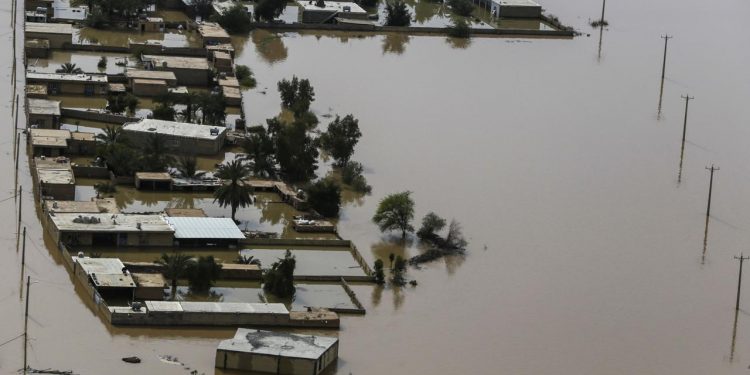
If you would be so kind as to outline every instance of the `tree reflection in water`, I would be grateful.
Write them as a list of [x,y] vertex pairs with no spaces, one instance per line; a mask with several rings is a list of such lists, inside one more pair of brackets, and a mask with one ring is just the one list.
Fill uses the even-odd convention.
[[410,36],[405,34],[399,33],[391,33],[384,36],[382,46],[382,50],[383,54],[390,53],[401,55],[405,50],[406,45],[408,44],[411,38]]

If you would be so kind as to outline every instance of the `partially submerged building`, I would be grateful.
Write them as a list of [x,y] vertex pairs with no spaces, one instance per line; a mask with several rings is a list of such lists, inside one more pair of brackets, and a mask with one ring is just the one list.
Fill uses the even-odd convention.
[[130,69],[125,72],[129,84],[132,88],[134,81],[138,79],[143,80],[153,80],[162,81],[166,82],[168,86],[172,87],[177,86],[177,78],[173,72],[169,71],[140,70],[140,69]]
[[73,270],[76,276],[81,280],[85,280],[93,286],[102,297],[127,297],[132,300],[134,296],[136,288],[136,284],[130,273],[118,258],[95,258],[79,256],[73,256]]
[[226,104],[230,106],[240,106],[242,103],[242,96],[240,88],[236,87],[225,86],[221,86],[222,92],[226,100]]
[[54,14],[54,10],[53,6],[56,0],[24,0],[24,11],[31,11],[36,12],[41,10],[45,13],[48,18],[51,18]]
[[29,131],[29,142],[31,145],[33,155],[37,156],[56,157],[65,154],[68,147],[68,143],[72,137],[70,131],[66,130],[53,129],[31,128]]
[[202,39],[204,46],[226,44],[231,43],[231,39],[229,35],[224,28],[222,28],[219,24],[211,22],[203,22],[198,25],[198,32]]
[[96,134],[91,132],[87,132],[71,131],[71,138],[68,142],[68,148],[67,153],[74,155],[91,155],[95,154],[97,145]]
[[144,144],[154,134],[159,134],[164,138],[166,148],[174,152],[181,153],[190,153],[208,155],[212,155],[218,153],[224,144],[226,136],[226,128],[213,126],[151,119],[144,119],[135,123],[128,123],[122,126],[123,133],[127,135],[135,144]]
[[265,373],[295,375],[317,375],[327,370],[338,359],[338,339],[334,337],[296,334],[239,328],[232,339],[222,341],[217,348],[215,364],[217,368]]
[[542,9],[541,5],[532,0],[491,0],[490,12],[493,17],[512,18],[541,18]]
[[177,79],[178,85],[197,86],[208,86],[210,78],[210,67],[206,58],[198,57],[169,56],[149,55],[143,55],[142,60],[145,66],[148,70],[167,71],[173,72]]
[[142,247],[157,246],[167,247],[173,245],[173,239],[174,231],[161,214],[114,214],[108,213],[88,214],[66,213],[55,213],[49,212],[49,221],[51,225],[47,226],[55,242],[60,242],[71,245],[94,246],[138,246]]
[[69,159],[63,157],[49,158],[43,156],[34,159],[35,177],[41,196],[61,200],[75,200],[75,178],[70,163]]
[[50,48],[49,41],[45,39],[27,39],[24,44],[25,54],[27,58],[41,58],[45,59],[48,58]]
[[108,79],[106,75],[100,74],[78,74],[56,73],[49,73],[27,72],[26,77],[28,82],[42,84],[46,84],[50,95],[68,94],[94,96],[95,95],[106,95],[108,92]]
[[134,181],[136,189],[159,190],[172,190],[172,177],[169,173],[163,172],[137,172],[135,175]]
[[28,123],[30,127],[44,129],[58,129],[60,125],[60,118],[61,114],[60,101],[34,98],[27,98]]
[[302,23],[320,24],[325,23],[333,23],[336,18],[342,18],[367,20],[368,16],[367,11],[354,2],[324,1],[324,7],[318,6],[316,1],[308,0],[297,1],[301,9],[301,19]]
[[49,41],[50,48],[55,49],[61,49],[68,45],[72,45],[73,35],[73,27],[71,24],[61,23],[53,23],[27,22],[25,25],[25,39],[44,39]]
[[96,213],[119,213],[115,199],[116,198],[93,198],[88,201],[47,200],[43,202],[43,208],[46,213],[54,212],[55,214],[60,213],[77,213],[81,214],[85,213],[89,214]]
[[229,53],[221,51],[214,51],[212,55],[213,57],[213,63],[216,70],[221,73],[233,73],[233,61],[232,57]]
[[164,218],[170,226],[174,229],[174,238],[176,243],[180,246],[219,246],[221,247],[238,245],[239,241],[246,237],[231,218],[201,217],[193,217],[169,216]]
[[136,285],[134,297],[139,300],[162,300],[164,297],[164,289],[167,284],[167,281],[161,273],[131,273]]
[[165,28],[165,23],[163,18],[159,17],[147,17],[139,19],[139,30],[142,32],[164,32],[166,27]]

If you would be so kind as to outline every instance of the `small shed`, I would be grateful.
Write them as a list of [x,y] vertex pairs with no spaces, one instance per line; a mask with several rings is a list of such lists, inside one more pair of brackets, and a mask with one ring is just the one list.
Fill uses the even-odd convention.
[[242,97],[241,90],[237,87],[221,86],[223,94],[226,100],[226,104],[230,106],[240,106],[242,103]]
[[33,156],[38,156],[55,157],[64,154],[68,147],[68,143],[71,138],[71,132],[67,130],[47,129],[33,128],[29,130],[29,139],[32,149]]
[[138,79],[132,79],[131,87],[133,94],[137,96],[148,97],[153,97],[165,94],[168,92],[168,83],[164,80]]
[[213,51],[213,60],[214,66],[217,71],[225,73],[233,73],[233,62],[232,57],[229,53],[220,51]]
[[60,105],[60,101],[32,98],[27,98],[28,122],[30,126],[43,129],[58,129],[61,114]]
[[219,78],[218,81],[219,86],[234,87],[238,88],[240,87],[240,83],[236,77],[226,77],[224,78]]
[[135,299],[146,300],[162,300],[164,297],[164,289],[167,284],[167,282],[163,275],[159,273],[132,273],[132,276],[136,284],[135,294]]
[[490,11],[493,17],[514,18],[541,18],[542,9],[541,5],[532,0],[492,0]]
[[75,200],[75,178],[70,163],[69,159],[63,157],[49,158],[42,156],[34,159],[35,175],[38,186],[42,197],[49,197],[60,200]]
[[334,337],[298,334],[247,329],[239,328],[232,339],[222,341],[217,348],[215,364],[216,368],[278,374],[297,375],[317,375],[327,370],[338,359],[338,339]]
[[76,155],[91,155],[95,154],[97,145],[96,138],[96,134],[91,132],[83,132],[75,131],[71,133],[71,138],[68,142],[68,153]]
[[174,236],[175,240],[181,246],[226,246],[237,245],[245,236],[231,218],[197,217],[175,217],[169,216],[164,218],[174,231]]
[[47,86],[42,84],[27,84],[26,87],[26,94],[27,98],[43,99],[47,97]]
[[27,58],[40,58],[44,59],[48,58],[50,47],[49,40],[45,39],[27,39],[24,44],[25,44],[25,53]]
[[108,93],[121,94],[123,94],[127,92],[127,88],[125,84],[121,83],[109,83],[108,86]]
[[134,181],[136,189],[161,190],[172,190],[172,177],[169,173],[163,172],[136,172]]
[[73,256],[74,272],[79,278],[86,280],[103,296],[126,296],[132,298],[136,285],[131,275],[119,258],[97,258]]
[[219,24],[210,22],[203,22],[198,25],[198,31],[203,41],[204,46],[227,44],[231,43],[231,39],[229,35]]
[[163,18],[157,17],[147,17],[139,19],[139,30],[142,32],[165,32],[165,23]]

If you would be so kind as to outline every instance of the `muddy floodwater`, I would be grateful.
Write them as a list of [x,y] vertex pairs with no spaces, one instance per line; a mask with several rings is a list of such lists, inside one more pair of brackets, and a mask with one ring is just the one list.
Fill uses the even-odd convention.
[[[413,255],[421,251],[415,244],[380,235],[370,220],[379,199],[391,192],[412,190],[418,218],[430,211],[461,221],[470,244],[466,258],[447,258],[407,272],[419,286],[397,289],[352,285],[367,311],[366,316],[343,316],[340,332],[340,357],[335,374],[747,374],[750,358],[750,285],[744,287],[733,341],[738,263],[732,257],[741,251],[750,252],[750,105],[748,33],[742,27],[750,10],[749,2],[734,0],[700,1],[684,0],[607,2],[608,27],[601,33],[586,24],[601,14],[601,0],[542,0],[542,7],[585,33],[576,39],[480,38],[462,42],[434,36],[254,32],[247,38],[238,38],[238,62],[253,68],[259,88],[245,92],[244,103],[250,125],[280,113],[276,82],[295,74],[310,79],[317,95],[313,107],[325,127],[328,115],[352,113],[359,119],[363,137],[353,158],[363,163],[373,194],[345,204],[338,227],[341,237],[352,240],[369,263],[390,253]],[[71,369],[80,374],[188,374],[186,367],[211,375],[217,342],[232,336],[235,330],[111,328],[99,318],[61,263],[59,254],[40,226],[26,157],[20,161],[19,180],[24,186],[22,225],[28,227],[27,275],[31,275],[29,363],[36,368]],[[16,252],[15,216],[13,195],[12,126],[8,120],[0,136],[0,162],[6,175],[0,182],[0,206],[4,219],[0,241],[4,254],[0,276],[0,343],[22,333],[24,304],[19,298],[21,254]],[[0,373],[13,373],[21,367],[22,340],[0,346]],[[708,176],[705,166],[717,164],[706,256],[702,257]],[[681,183],[677,183],[684,104],[680,95],[692,95]],[[657,116],[664,33],[675,36],[670,40],[661,115]],[[6,83],[10,80],[11,30],[4,21],[0,38],[7,53],[0,59]],[[0,94],[3,117],[10,120],[11,90],[7,86]],[[243,218],[260,221],[261,206],[240,211]],[[176,356],[185,367],[159,360],[164,355]],[[0,3],[0,17],[9,18],[10,2]],[[142,364],[125,364],[121,357],[141,356]],[[101,35],[99,42],[117,39],[115,35]],[[162,207],[163,198],[149,207]]]

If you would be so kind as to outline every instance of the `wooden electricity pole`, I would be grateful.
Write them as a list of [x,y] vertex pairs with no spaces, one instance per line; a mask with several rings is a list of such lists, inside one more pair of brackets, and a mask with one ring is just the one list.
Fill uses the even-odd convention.
[[672,38],[674,38],[673,37],[666,34],[663,36],[661,36],[665,41],[663,59],[661,78],[662,82],[664,81],[665,75],[666,62],[667,52],[668,40]]
[[19,241],[21,228],[22,214],[22,190],[23,192],[22,186],[19,186],[18,195],[19,195],[18,200],[19,204],[18,213],[17,234],[17,244],[16,242],[17,252],[18,252]]
[[25,307],[25,312],[24,335],[24,340],[23,363],[23,374],[26,375],[28,367],[27,360],[28,335],[28,327],[29,305],[30,283],[30,276],[27,276],[26,296]]
[[24,227],[23,230],[22,250],[21,267],[21,284],[24,277],[25,269],[25,256],[26,250],[25,252],[26,246],[26,227]]
[[745,257],[741,252],[739,256],[736,256],[733,258],[739,260],[739,270],[738,285],[737,289],[736,306],[736,310],[739,310],[740,295],[742,278],[742,274],[743,262],[746,260],[750,259],[750,257]]
[[707,238],[709,221],[711,205],[712,195],[712,191],[714,172],[720,170],[720,168],[716,167],[712,163],[711,167],[706,167],[706,169],[710,171],[710,176],[709,189],[707,201],[707,207],[705,224],[704,237],[704,242],[703,255],[705,258],[705,254],[707,245]]
[[682,139],[681,146],[680,161],[678,176],[678,183],[681,183],[682,167],[684,157],[684,153],[686,137],[686,130],[688,113],[688,109],[689,101],[695,98],[688,95],[684,95],[686,96],[681,96],[681,98],[685,99],[685,109],[683,126]]
[[603,28],[604,27],[603,22],[604,24],[604,18],[605,12],[606,0],[603,0],[602,7],[602,9],[600,21],[602,23],[601,27]]

